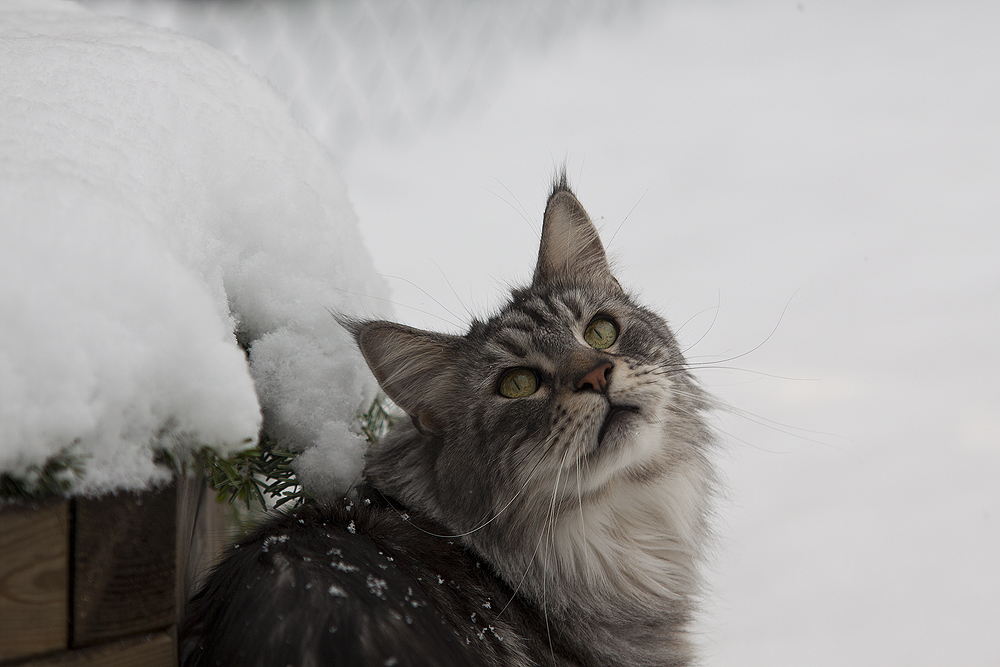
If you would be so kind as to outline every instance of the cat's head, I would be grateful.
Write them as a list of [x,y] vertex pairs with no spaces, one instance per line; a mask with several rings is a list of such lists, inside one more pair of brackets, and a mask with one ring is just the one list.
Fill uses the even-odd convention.
[[538,521],[541,513],[556,512],[598,499],[613,489],[660,480],[702,458],[709,436],[699,415],[706,399],[688,374],[679,346],[664,320],[632,301],[612,274],[599,234],[563,176],[554,186],[545,211],[539,256],[531,285],[514,291],[510,302],[487,321],[475,321],[464,336],[426,332],[390,322],[347,322],[383,391],[410,416],[369,453],[366,474],[374,485],[409,505],[425,511],[457,533],[481,530],[483,526]]

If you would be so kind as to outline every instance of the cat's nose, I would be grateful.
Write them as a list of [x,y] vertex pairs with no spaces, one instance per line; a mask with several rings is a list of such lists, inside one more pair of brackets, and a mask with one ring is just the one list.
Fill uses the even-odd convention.
[[605,362],[588,372],[576,382],[576,389],[579,391],[587,390],[605,393],[608,383],[613,364],[609,362]]

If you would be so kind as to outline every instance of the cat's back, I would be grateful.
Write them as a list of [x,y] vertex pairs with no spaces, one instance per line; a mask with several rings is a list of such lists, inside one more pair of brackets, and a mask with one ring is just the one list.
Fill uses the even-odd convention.
[[371,497],[325,507],[303,507],[291,513],[274,516],[250,536],[232,547],[188,606],[180,634],[181,663],[187,667],[239,665],[264,667],[294,665],[303,667],[413,665],[517,665],[536,664],[523,637],[531,619],[525,617],[518,601],[508,607],[512,594],[480,561],[468,553],[457,540],[440,537],[441,529]]

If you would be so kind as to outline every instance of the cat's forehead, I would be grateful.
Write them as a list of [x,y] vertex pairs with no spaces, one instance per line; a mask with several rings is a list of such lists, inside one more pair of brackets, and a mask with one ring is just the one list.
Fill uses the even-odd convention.
[[533,288],[513,291],[511,301],[487,321],[474,323],[467,336],[473,340],[495,339],[513,331],[523,336],[538,337],[554,342],[560,338],[571,337],[570,329],[574,324],[587,321],[598,313],[615,314],[609,311],[620,312],[630,307],[628,298],[621,294],[604,294],[584,286],[569,286],[558,289],[541,289]]

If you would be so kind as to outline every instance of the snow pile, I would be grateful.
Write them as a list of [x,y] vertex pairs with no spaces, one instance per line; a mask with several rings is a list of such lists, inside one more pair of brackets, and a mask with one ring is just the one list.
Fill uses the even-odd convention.
[[[264,410],[270,434],[285,446],[310,446],[305,482],[319,490],[345,488],[360,471],[364,439],[352,430],[358,409],[374,396],[375,382],[327,309],[378,315],[386,289],[373,271],[341,178],[318,143],[292,119],[286,103],[264,82],[231,58],[202,43],[124,19],[104,17],[63,2],[28,2],[0,8],[0,62],[4,62],[0,105],[0,472],[29,477],[55,455],[81,459],[86,473],[75,489],[85,493],[147,486],[168,474],[152,462],[152,449],[209,445],[226,454],[255,443]],[[237,340],[249,349],[249,366]]]

